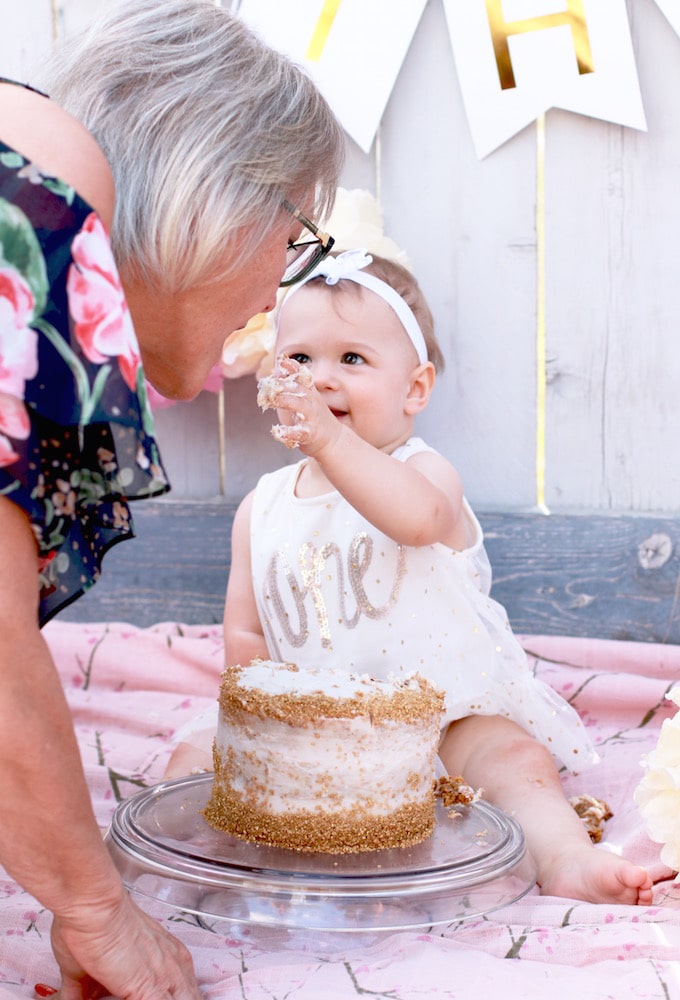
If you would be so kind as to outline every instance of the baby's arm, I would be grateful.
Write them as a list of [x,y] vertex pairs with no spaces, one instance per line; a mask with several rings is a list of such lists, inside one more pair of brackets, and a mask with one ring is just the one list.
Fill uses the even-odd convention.
[[[232,556],[225,605],[224,624],[225,666],[248,663],[257,656],[266,658],[268,654],[258,615],[252,586],[250,560],[250,521],[253,493],[244,498],[235,515],[232,531]],[[191,731],[187,738],[177,744],[167,764],[164,775],[165,780],[204,770],[212,770],[213,765],[211,748],[215,730],[212,719],[210,728],[205,729],[206,721],[201,715],[196,721],[198,728]]]
[[[299,373],[300,366],[290,359],[281,358],[277,368],[288,374],[279,393],[269,391],[267,401],[260,400],[261,405],[276,406],[282,419],[290,421],[280,427],[276,436],[290,447],[298,446],[303,453],[315,459],[328,479],[353,507],[377,528],[400,544],[418,546],[441,542],[455,548],[465,547],[469,543],[463,512],[463,489],[457,470],[442,456],[431,452],[421,452],[404,463],[363,440],[350,428],[335,418],[308,377],[290,378]],[[416,402],[413,415],[419,408]]]
[[429,452],[420,453],[403,462],[368,444],[346,427],[342,427],[337,443],[327,446],[322,453],[315,456],[327,477],[351,505],[378,529],[398,543],[410,546],[420,546],[441,542],[459,550],[469,544],[462,502],[463,498],[462,485],[457,471],[440,455]]
[[250,544],[250,525],[253,497],[252,491],[241,503],[235,515],[232,531],[232,549],[230,570],[225,602],[224,623],[225,665],[247,664],[256,657],[267,658],[269,654],[258,613],[252,583]]
[[[232,531],[232,556],[225,605],[224,624],[225,666],[248,663],[257,656],[266,658],[268,654],[258,615],[252,586],[250,563],[250,519],[253,493],[244,498],[235,515]],[[168,779],[186,775],[197,770],[212,770],[212,755],[211,748],[215,728],[205,729],[205,721],[202,716],[196,721],[200,726],[176,746],[166,767],[164,777]],[[216,689],[215,698],[219,695]]]

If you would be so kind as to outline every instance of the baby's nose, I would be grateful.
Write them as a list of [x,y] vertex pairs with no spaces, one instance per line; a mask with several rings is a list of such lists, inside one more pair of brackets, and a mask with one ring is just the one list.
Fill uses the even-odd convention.
[[315,387],[320,389],[337,385],[337,373],[335,367],[331,364],[321,361],[315,360],[313,367],[313,376]]

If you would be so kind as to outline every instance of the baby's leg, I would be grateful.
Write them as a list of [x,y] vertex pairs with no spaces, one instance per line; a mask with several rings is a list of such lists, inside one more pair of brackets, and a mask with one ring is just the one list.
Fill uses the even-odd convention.
[[467,783],[483,790],[484,798],[513,816],[522,826],[527,846],[537,865],[537,879],[542,893],[596,902],[652,904],[652,880],[644,869],[593,845],[583,823],[565,797],[558,772],[548,750],[512,721],[496,716],[469,716],[450,725],[440,747],[440,756],[448,772],[453,775],[462,775]]
[[174,749],[166,767],[164,775],[164,779],[172,779],[205,770],[210,772],[213,768],[212,754],[189,743],[181,742]]

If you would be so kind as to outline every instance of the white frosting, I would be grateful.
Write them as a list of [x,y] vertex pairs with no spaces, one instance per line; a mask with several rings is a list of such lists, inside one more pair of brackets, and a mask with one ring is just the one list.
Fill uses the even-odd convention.
[[245,667],[240,668],[241,674],[237,685],[244,690],[258,690],[270,695],[290,694],[304,696],[316,693],[323,693],[326,697],[339,699],[352,698],[359,694],[381,693],[388,696],[407,687],[415,688],[419,685],[413,673],[404,678],[396,678],[385,681],[378,681],[367,674],[354,674],[344,670],[328,668],[320,669],[282,669],[282,664],[269,660],[258,660]]
[[257,808],[271,813],[343,811],[358,806],[368,808],[374,815],[388,815],[401,805],[423,801],[423,788],[429,788],[434,775],[434,755],[431,748],[431,734],[423,724],[407,726],[391,722],[374,727],[365,716],[347,720],[325,719],[322,726],[294,727],[278,720],[253,718],[252,724],[227,732],[220,727],[218,745],[221,751],[231,748],[239,762],[238,773],[230,779],[233,790]]
[[[234,792],[256,808],[272,814],[308,812],[332,813],[359,807],[377,816],[387,816],[402,805],[421,802],[432,787],[439,730],[439,715],[415,722],[373,719],[368,715],[349,718],[331,718],[295,725],[276,719],[250,714],[239,720],[226,719],[221,711],[215,743],[223,758],[231,757],[238,765],[228,780]],[[290,670],[270,661],[260,661],[242,670],[239,687],[258,690],[270,695],[287,694],[311,695],[322,691],[326,697],[352,698],[357,694],[381,693],[390,695],[407,687],[418,687],[418,679],[377,681],[366,675],[354,675],[341,670]]]

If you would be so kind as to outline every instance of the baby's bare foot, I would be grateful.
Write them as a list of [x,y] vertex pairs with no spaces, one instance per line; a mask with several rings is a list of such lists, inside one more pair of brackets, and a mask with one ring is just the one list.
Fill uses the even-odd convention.
[[595,903],[616,903],[648,906],[652,904],[652,879],[646,870],[607,851],[592,847],[583,847],[561,860],[543,880],[540,887],[542,894],[578,899]]

